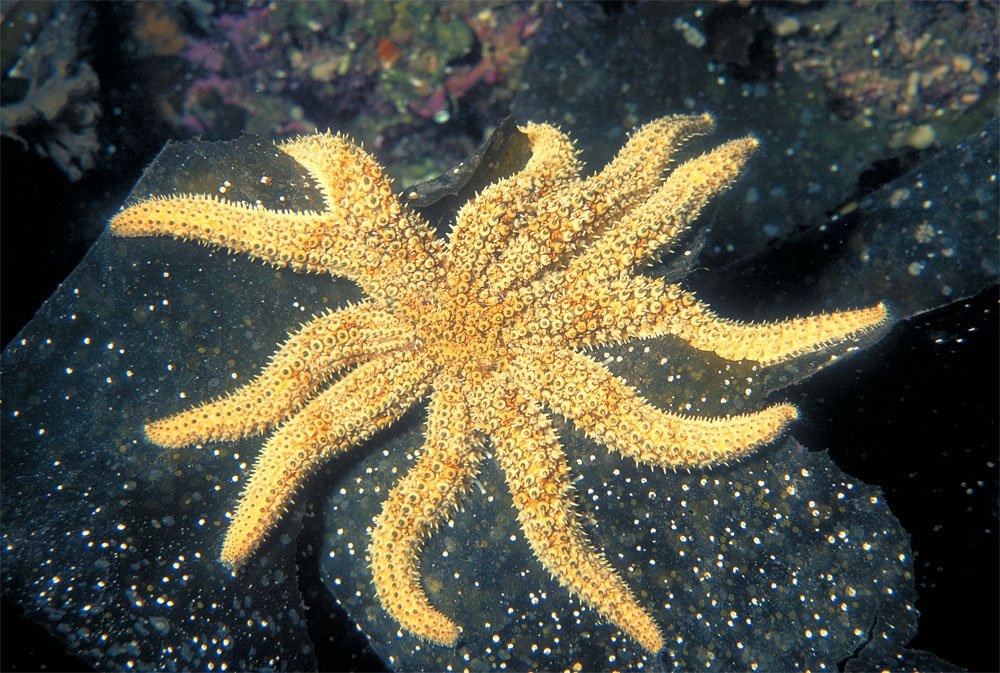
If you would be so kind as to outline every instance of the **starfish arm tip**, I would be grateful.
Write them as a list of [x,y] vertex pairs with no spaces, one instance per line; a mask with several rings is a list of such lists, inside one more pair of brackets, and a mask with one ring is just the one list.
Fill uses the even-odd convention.
[[180,448],[194,442],[181,441],[178,437],[176,430],[171,422],[171,418],[167,418],[144,425],[144,434],[147,440],[152,443],[163,448]]

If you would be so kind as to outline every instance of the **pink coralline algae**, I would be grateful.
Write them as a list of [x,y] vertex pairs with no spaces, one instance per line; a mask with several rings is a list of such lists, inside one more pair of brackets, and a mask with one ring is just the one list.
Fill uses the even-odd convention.
[[484,3],[443,4],[402,2],[275,3],[211,17],[209,36],[189,37],[181,54],[195,73],[186,90],[176,124],[200,135],[220,135],[235,127],[271,138],[286,131],[331,126],[348,127],[359,112],[381,120],[380,129],[405,128],[408,132],[448,121],[457,113],[467,113],[489,123],[497,122],[517,88],[530,43],[540,24],[545,4],[516,3],[500,6]]

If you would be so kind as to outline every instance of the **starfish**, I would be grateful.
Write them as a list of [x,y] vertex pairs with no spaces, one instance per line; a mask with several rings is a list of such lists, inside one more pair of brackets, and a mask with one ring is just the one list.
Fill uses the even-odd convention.
[[670,335],[729,360],[745,360],[769,366],[855,338],[887,321],[885,305],[766,323],[745,323],[722,318],[681,286],[635,272],[691,225],[710,197],[731,185],[758,144],[753,137],[738,138],[673,167],[677,147],[713,128],[708,115],[666,116],[638,128],[608,166],[586,178],[572,140],[553,125],[530,123],[522,127],[532,152],[523,169],[490,185],[460,208],[447,241],[399,198],[377,160],[344,137],[330,132],[286,141],[277,146],[305,169],[324,197],[318,211],[276,211],[196,193],[152,198],[131,205],[112,218],[111,231],[120,236],[167,235],[242,252],[280,267],[348,277],[368,296],[359,303],[324,312],[291,333],[256,379],[228,395],[146,425],[147,438],[163,448],[230,440],[271,432],[253,466],[221,545],[221,560],[235,570],[254,553],[285,512],[299,486],[321,462],[361,444],[429,396],[424,442],[414,465],[391,490],[371,528],[369,559],[376,593],[385,611],[410,633],[439,645],[455,644],[461,628],[431,603],[420,582],[419,555],[424,540],[457,508],[487,455],[499,460],[525,537],[536,557],[555,579],[652,654],[664,647],[660,629],[607,558],[591,545],[578,513],[569,465],[550,416],[557,413],[608,449],[654,467],[694,469],[735,460],[776,439],[797,415],[796,407],[781,402],[740,416],[700,417],[659,410],[587,354],[597,346]]

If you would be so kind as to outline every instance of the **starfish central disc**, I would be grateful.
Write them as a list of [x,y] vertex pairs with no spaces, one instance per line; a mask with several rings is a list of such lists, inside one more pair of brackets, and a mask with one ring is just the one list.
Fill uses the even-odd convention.
[[482,302],[464,295],[451,293],[445,286],[437,289],[429,303],[414,297],[408,304],[413,308],[403,311],[409,318],[408,322],[414,326],[415,341],[424,347],[429,358],[444,371],[463,379],[488,377],[512,360],[513,350],[503,341],[503,327],[513,314],[510,308],[505,309],[502,305],[486,306]]
[[703,155],[676,164],[676,148],[713,127],[709,115],[667,116],[637,129],[614,160],[596,174],[584,178],[572,140],[553,125],[529,124],[521,128],[531,144],[531,156],[522,170],[487,187],[460,209],[447,241],[400,201],[376,160],[340,135],[322,134],[294,139],[278,147],[301,165],[324,196],[319,211],[277,211],[196,194],[154,197],[131,205],[112,219],[112,232],[122,236],[166,235],[208,243],[297,270],[348,277],[368,295],[361,303],[326,312],[291,333],[256,380],[226,396],[147,425],[148,439],[168,448],[270,432],[236,506],[219,555],[226,564],[238,568],[260,547],[309,473],[332,456],[357,446],[429,396],[424,445],[411,470],[393,487],[373,525],[369,555],[375,590],[385,610],[412,634],[438,644],[455,644],[460,627],[431,604],[420,583],[419,555],[423,542],[461,502],[487,454],[486,444],[502,468],[523,532],[536,557],[559,583],[653,654],[664,647],[660,629],[604,554],[592,547],[578,513],[570,467],[550,418],[556,413],[611,450],[654,467],[695,469],[740,458],[778,437],[798,413],[792,405],[778,403],[748,414],[710,418],[658,410],[586,353],[595,347],[669,335],[726,360],[747,360],[765,367],[853,340],[887,322],[885,305],[768,323],[744,323],[721,318],[679,285],[641,275],[637,270],[690,226],[710,198],[732,184],[758,143],[751,137],[729,141]]

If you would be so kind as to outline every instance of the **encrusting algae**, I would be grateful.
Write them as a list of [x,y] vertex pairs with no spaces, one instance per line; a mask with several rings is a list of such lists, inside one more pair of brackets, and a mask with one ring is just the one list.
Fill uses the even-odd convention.
[[147,425],[148,439],[166,448],[236,439],[273,430],[255,463],[223,542],[221,560],[235,569],[247,560],[282,516],[305,477],[326,459],[359,445],[425,397],[430,397],[423,446],[415,465],[390,491],[372,530],[369,552],[376,592],[385,610],[412,634],[442,645],[455,644],[461,628],[431,604],[420,583],[419,554],[424,541],[458,507],[489,449],[502,468],[526,538],[539,561],[564,586],[653,654],[663,649],[662,632],[609,561],[591,545],[579,520],[569,466],[549,413],[560,414],[607,448],[655,467],[695,469],[734,460],[777,438],[798,413],[792,404],[776,404],[740,416],[700,417],[659,410],[588,354],[590,348],[668,335],[726,359],[774,365],[874,331],[888,319],[885,305],[768,323],[743,323],[720,318],[681,286],[635,272],[688,228],[711,197],[731,185],[758,144],[754,138],[735,139],[666,173],[681,144],[712,129],[710,115],[664,116],[636,130],[616,158],[601,171],[583,179],[577,152],[568,136],[549,124],[524,125],[533,153],[522,170],[489,186],[461,208],[447,242],[394,194],[390,181],[374,158],[340,135],[322,134],[287,141],[278,147],[306,169],[325,199],[322,211],[276,211],[199,194],[157,197],[132,205],[113,218],[111,231],[122,236],[169,235],[242,252],[277,266],[347,277],[362,287],[366,300],[318,316],[289,336],[256,380],[227,396]]

